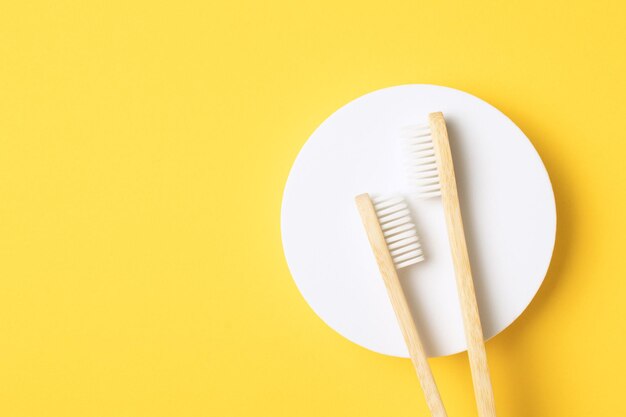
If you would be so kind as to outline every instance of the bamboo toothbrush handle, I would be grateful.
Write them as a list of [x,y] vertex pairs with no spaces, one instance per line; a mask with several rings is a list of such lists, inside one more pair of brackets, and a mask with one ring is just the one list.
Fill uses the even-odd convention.
[[496,417],[493,392],[488,368],[483,335],[475,293],[460,208],[453,164],[444,117],[441,112],[429,114],[431,132],[435,150],[440,180],[442,201],[444,209],[456,278],[457,288],[460,300],[468,349],[468,353],[479,417]]
[[432,373],[414,321],[400,283],[391,255],[389,251],[372,202],[368,194],[363,194],[356,197],[356,204],[382,276],[392,305],[394,310],[414,366],[428,406],[433,417],[446,417],[447,415]]

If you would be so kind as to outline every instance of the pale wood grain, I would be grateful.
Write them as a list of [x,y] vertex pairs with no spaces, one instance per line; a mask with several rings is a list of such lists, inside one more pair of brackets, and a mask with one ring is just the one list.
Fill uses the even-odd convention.
[[433,417],[446,417],[446,413],[437,387],[415,324],[405,297],[391,256],[386,243],[372,202],[368,194],[363,194],[354,198],[376,260],[403,335],[427,402],[428,407]]
[[456,278],[457,288],[460,301],[468,349],[468,353],[479,417],[496,417],[494,398],[487,361],[483,335],[475,293],[460,208],[451,152],[444,118],[441,112],[429,114],[429,120],[440,179],[441,193]]

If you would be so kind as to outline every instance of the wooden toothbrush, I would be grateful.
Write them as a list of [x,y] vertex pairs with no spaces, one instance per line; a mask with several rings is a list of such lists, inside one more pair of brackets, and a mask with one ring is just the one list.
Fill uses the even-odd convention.
[[372,201],[368,194],[361,194],[355,198],[357,207],[361,217],[369,241],[393,307],[426,400],[429,409],[433,417],[447,417],[446,413],[415,324],[398,277],[397,270],[424,260],[416,229],[410,218],[408,207],[401,197],[384,199]]
[[475,293],[461,214],[452,157],[445,122],[442,112],[429,114],[429,124],[405,129],[404,135],[408,142],[409,168],[409,179],[417,188],[418,193],[424,197],[441,197],[444,210],[456,279],[457,288],[460,301],[473,383],[479,417],[496,417],[493,392],[487,362],[484,340]]

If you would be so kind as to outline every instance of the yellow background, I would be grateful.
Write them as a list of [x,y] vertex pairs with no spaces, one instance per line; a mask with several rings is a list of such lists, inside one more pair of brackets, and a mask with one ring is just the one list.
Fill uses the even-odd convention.
[[[341,105],[371,90],[406,83],[434,83],[465,90],[495,105],[515,121],[531,139],[549,169],[558,204],[558,236],[553,262],[543,287],[523,317],[487,345],[500,417],[626,415],[626,275],[626,159],[626,24],[626,3],[619,1],[472,1],[460,2],[380,1],[81,1],[3,1],[0,8],[0,417],[398,416],[425,416],[427,412],[410,361],[374,354],[343,339],[313,314],[293,284],[282,254],[279,226],[281,193],[293,159],[314,128]],[[431,360],[450,417],[476,415],[465,354]]]

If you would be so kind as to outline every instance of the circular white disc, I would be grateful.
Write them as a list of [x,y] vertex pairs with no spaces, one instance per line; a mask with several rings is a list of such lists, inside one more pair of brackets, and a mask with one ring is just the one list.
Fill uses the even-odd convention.
[[316,313],[333,329],[355,343],[379,353],[404,357],[408,354],[354,203],[354,197],[361,193],[384,195],[402,194],[408,198],[426,257],[425,261],[400,270],[400,277],[429,356],[449,355],[464,350],[466,346],[442,206],[440,198],[421,200],[407,194],[400,162],[402,148],[398,138],[399,130],[407,124],[426,123],[428,112],[442,111],[446,119],[454,161],[475,285],[485,337],[490,338],[511,324],[529,304],[544,278],[551,258],[556,233],[556,215],[553,191],[543,163],[527,137],[511,120],[486,102],[461,91],[433,85],[405,85],[376,91],[354,100],[334,113],[313,133],[300,152],[291,170],[284,192],[281,217],[283,247],[290,270],[301,293]]

